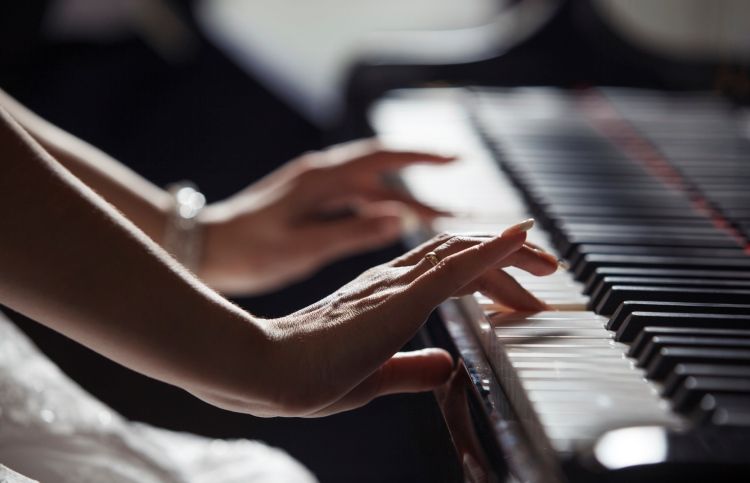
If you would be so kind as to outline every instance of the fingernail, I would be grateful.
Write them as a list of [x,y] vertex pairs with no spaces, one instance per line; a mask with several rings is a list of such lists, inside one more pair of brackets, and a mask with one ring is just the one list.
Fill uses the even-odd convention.
[[529,218],[517,224],[512,226],[504,231],[503,235],[515,234],[525,232],[529,230],[534,226],[535,222],[534,218]]
[[561,259],[558,259],[557,262],[559,269],[566,270],[566,271],[570,270],[570,265],[565,261]]

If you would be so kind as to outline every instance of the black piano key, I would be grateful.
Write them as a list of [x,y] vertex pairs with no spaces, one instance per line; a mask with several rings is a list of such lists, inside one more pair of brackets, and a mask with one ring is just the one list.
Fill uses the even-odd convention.
[[677,364],[684,363],[726,364],[729,365],[750,365],[750,350],[726,349],[680,348],[666,347],[661,349],[646,370],[647,377],[654,380],[660,381],[667,377]]
[[750,395],[722,394],[706,394],[701,401],[699,409],[699,415],[697,419],[701,422],[717,426],[728,427],[750,427]]
[[587,254],[602,254],[656,256],[688,257],[705,258],[741,258],[745,256],[744,250],[740,246],[725,248],[720,248],[716,247],[710,248],[678,246],[653,246],[631,245],[587,244],[582,244],[575,248],[568,257],[572,263],[578,263],[577,257],[582,257]]
[[685,247],[723,249],[741,248],[739,242],[728,236],[712,236],[708,237],[690,236],[679,237],[672,235],[634,234],[604,233],[596,234],[570,234],[565,241],[559,244],[560,253],[567,257],[574,252],[582,252],[581,246],[602,245],[619,245],[649,247]]
[[680,287],[706,289],[727,289],[750,290],[750,280],[731,280],[709,279],[688,279],[653,277],[624,277],[612,276],[610,277],[604,277],[598,286],[591,292],[590,297],[589,308],[597,308],[613,286],[665,287],[676,288]]
[[[595,226],[587,224],[571,223],[559,220],[553,223],[548,223],[552,230],[551,235],[552,240],[562,253],[567,253],[574,244],[581,244],[577,241],[597,237],[610,237],[616,239],[630,237],[659,237],[665,240],[695,239],[700,240],[718,240],[729,241],[737,245],[737,241],[726,233],[720,232],[713,226],[672,226],[664,224],[643,224],[642,221],[618,220],[611,219],[609,224]],[[660,222],[665,220],[656,220]]]
[[568,215],[577,216],[587,216],[608,217],[639,220],[651,218],[661,218],[680,219],[687,218],[702,219],[703,215],[700,214],[684,207],[673,207],[667,206],[648,209],[642,207],[614,206],[610,206],[599,204],[587,204],[567,205],[551,204],[545,211],[548,216],[552,218],[563,218]]
[[735,336],[731,337],[686,336],[666,335],[668,336],[654,336],[645,345],[637,358],[637,365],[643,367],[647,367],[663,347],[691,347],[712,348],[719,349],[723,348],[744,349],[750,349],[750,339]]
[[641,167],[633,165],[609,165],[595,162],[581,163],[560,163],[559,159],[550,160],[544,159],[536,159],[534,160],[529,160],[523,164],[515,165],[514,169],[516,173],[524,173],[537,174],[543,170],[546,174],[557,173],[563,177],[576,177],[579,175],[604,175],[608,177],[619,175],[633,175],[642,176],[646,174]]
[[705,376],[690,376],[685,379],[675,392],[672,398],[672,405],[675,410],[681,412],[687,412],[695,409],[700,403],[705,394],[720,395],[718,394],[750,396],[750,380],[734,378],[729,378]]
[[567,232],[574,233],[583,228],[591,229],[599,232],[604,231],[619,231],[630,232],[631,230],[648,229],[656,233],[662,232],[667,233],[716,233],[716,227],[711,219],[707,218],[661,219],[650,218],[636,219],[615,219],[608,217],[571,216],[557,222],[557,226]]
[[629,276],[605,276],[601,280],[590,292],[586,291],[591,296],[592,302],[592,306],[596,306],[598,301],[606,292],[610,288],[615,285],[634,286],[656,286],[673,287],[714,288],[718,288],[741,289],[750,288],[750,279],[743,279],[731,278],[727,279],[695,278],[679,278],[652,276],[651,277]]
[[638,359],[654,337],[665,336],[701,337],[742,338],[746,338],[750,339],[750,329],[746,330],[736,329],[723,329],[696,327],[672,327],[646,326],[640,331],[631,344],[627,352],[628,357]]
[[750,208],[744,207],[740,208],[726,208],[721,210],[722,214],[729,220],[746,220],[750,219]]
[[597,269],[584,283],[585,284],[584,293],[588,294],[592,292],[602,279],[607,276],[657,277],[680,278],[711,279],[723,279],[750,280],[750,271],[709,270],[677,269],[630,267],[602,267]]
[[634,220],[594,219],[587,218],[578,220],[573,219],[563,221],[559,223],[560,228],[567,233],[578,234],[616,233],[646,235],[650,234],[683,236],[718,236],[722,234],[717,229],[712,220],[708,219],[656,220],[650,219]]
[[628,316],[635,312],[658,312],[704,314],[745,315],[750,316],[750,304],[718,304],[687,302],[643,301],[627,301],[622,303],[609,320],[606,326],[607,330],[618,331]]
[[595,310],[598,314],[609,315],[613,314],[622,303],[629,300],[638,301],[661,301],[684,302],[694,302],[724,304],[741,304],[750,300],[750,290],[744,289],[705,289],[681,287],[643,286],[626,286],[616,285],[611,287],[601,299]]
[[635,187],[624,187],[621,185],[614,187],[588,187],[583,192],[579,189],[563,186],[545,186],[544,188],[532,187],[527,187],[528,193],[537,199],[548,198],[552,199],[554,198],[573,199],[582,196],[598,199],[616,198],[617,199],[643,199],[647,200],[660,199],[668,199],[677,202],[691,202],[690,196],[683,192],[674,190],[667,189],[663,186],[658,185],[650,188],[641,186]]
[[650,312],[635,311],[628,315],[615,333],[615,340],[627,343],[633,342],[644,327],[697,327],[717,329],[750,329],[750,315],[732,315],[705,313]]
[[662,395],[667,398],[671,397],[686,378],[692,376],[706,376],[743,378],[750,380],[750,366],[732,365],[698,364],[677,364],[662,384]]
[[556,205],[574,205],[599,204],[603,206],[624,206],[632,208],[648,209],[658,205],[684,209],[690,211],[692,207],[690,200],[686,198],[680,198],[668,196],[649,196],[637,197],[632,195],[626,196],[619,196],[615,194],[603,195],[593,195],[587,191],[577,192],[579,193],[561,194],[553,194],[546,192],[539,196],[535,196],[534,198],[542,208],[550,208]]
[[678,257],[662,256],[616,255],[608,254],[590,254],[584,256],[582,262],[576,267],[574,272],[577,280],[586,280],[598,267],[631,267],[677,269],[700,269],[746,271],[750,271],[750,257],[726,258],[719,259],[711,258]]

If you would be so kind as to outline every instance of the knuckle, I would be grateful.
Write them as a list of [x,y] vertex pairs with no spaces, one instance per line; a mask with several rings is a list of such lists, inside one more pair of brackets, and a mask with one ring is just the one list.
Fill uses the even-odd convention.
[[452,238],[454,235],[448,232],[441,232],[432,239],[436,241],[440,241],[444,242]]
[[474,245],[476,243],[472,240],[463,236],[452,236],[444,242],[438,249],[443,252],[457,248]]

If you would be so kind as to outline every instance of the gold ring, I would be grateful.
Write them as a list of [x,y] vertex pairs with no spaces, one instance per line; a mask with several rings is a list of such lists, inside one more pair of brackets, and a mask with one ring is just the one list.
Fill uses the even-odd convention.
[[440,260],[438,256],[434,251],[430,251],[424,255],[424,258],[430,262],[430,263],[433,267],[437,265],[440,261]]

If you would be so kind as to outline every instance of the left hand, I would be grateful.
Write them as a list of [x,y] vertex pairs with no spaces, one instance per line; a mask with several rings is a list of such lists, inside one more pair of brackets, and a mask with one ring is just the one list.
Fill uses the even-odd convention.
[[208,284],[225,293],[246,294],[269,291],[306,277],[324,265],[340,258],[393,243],[402,233],[402,215],[409,210],[424,220],[444,214],[417,201],[400,190],[383,182],[385,174],[416,163],[445,164],[453,158],[418,152],[401,152],[382,149],[376,141],[369,140],[350,143],[303,155],[227,200],[208,206],[202,214],[205,236],[204,257],[199,274]]

